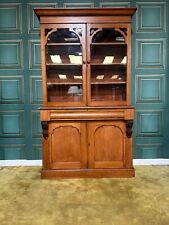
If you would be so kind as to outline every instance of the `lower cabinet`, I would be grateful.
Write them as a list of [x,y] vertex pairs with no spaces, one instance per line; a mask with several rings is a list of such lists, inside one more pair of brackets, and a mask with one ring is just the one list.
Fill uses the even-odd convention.
[[42,178],[69,177],[130,177],[134,176],[134,170],[132,166],[131,139],[126,136],[126,125],[125,121],[119,121],[98,121],[62,122],[52,121],[48,122],[48,137],[43,137],[43,161]]

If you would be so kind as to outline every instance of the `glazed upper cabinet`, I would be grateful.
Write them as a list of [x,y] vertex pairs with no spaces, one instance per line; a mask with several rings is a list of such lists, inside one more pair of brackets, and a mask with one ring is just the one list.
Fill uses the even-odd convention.
[[44,104],[50,106],[83,106],[122,105],[129,103],[130,96],[129,94],[130,84],[129,75],[130,67],[128,63],[129,51],[130,48],[126,47],[130,44],[130,32],[128,24],[107,24],[109,23],[99,24],[93,24],[46,24],[42,30],[42,46],[44,53],[42,55],[44,63],[43,65],[44,77],[43,84],[44,90],[43,94]]
[[134,170],[132,164],[132,128],[134,116],[134,109],[130,104],[131,54],[131,18],[136,9],[134,8],[99,8],[95,9],[34,9],[40,20],[41,38],[41,48],[43,92],[43,105],[40,110],[40,116],[42,127],[42,135],[43,159],[42,178],[69,177],[130,177],[134,176]]

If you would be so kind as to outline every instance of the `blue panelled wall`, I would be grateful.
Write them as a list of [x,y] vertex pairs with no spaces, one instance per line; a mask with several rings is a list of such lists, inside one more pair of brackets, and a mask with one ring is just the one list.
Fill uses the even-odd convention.
[[62,8],[73,7],[130,7],[128,6],[137,7],[137,12],[132,21],[132,85],[131,89],[132,93],[132,103],[136,108],[133,138],[133,154],[134,158],[169,158],[169,131],[168,127],[169,121],[169,97],[167,93],[169,86],[169,72],[168,68],[169,62],[168,51],[169,53],[168,40],[168,27],[169,17],[167,13],[168,9],[168,1],[124,1],[102,0],[98,1],[94,0],[73,1],[51,0],[32,1],[24,0],[0,0],[0,108],[0,160],[25,159],[41,159],[41,129],[39,119],[39,108],[42,102],[42,92],[40,52],[39,22],[33,12],[33,8],[50,7],[58,7]]

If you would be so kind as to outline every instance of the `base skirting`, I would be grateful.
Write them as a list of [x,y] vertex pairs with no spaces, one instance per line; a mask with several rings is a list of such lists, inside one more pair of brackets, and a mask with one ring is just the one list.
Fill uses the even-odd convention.
[[133,165],[169,165],[169,159],[165,159],[161,158],[162,159],[133,159]]
[[[42,166],[42,160],[0,160],[0,166]],[[134,159],[133,162],[134,167],[136,165],[169,165],[169,159]]]
[[117,168],[119,169],[90,169],[72,170],[42,170],[41,173],[41,178],[45,179],[66,178],[112,178],[122,178],[133,177],[135,176],[135,172],[133,168],[127,169],[121,168]]
[[0,160],[0,166],[42,166],[42,160]]

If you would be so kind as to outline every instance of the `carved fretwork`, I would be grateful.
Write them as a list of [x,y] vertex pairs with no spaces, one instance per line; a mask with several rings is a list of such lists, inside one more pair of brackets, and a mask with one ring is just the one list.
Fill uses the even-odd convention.
[[46,121],[41,121],[42,130],[42,134],[45,140],[46,139],[48,138],[48,122]]
[[90,36],[94,36],[92,35],[99,29],[97,28],[91,28],[90,31]]
[[126,120],[126,136],[129,138],[131,138],[132,134],[133,120]]
[[127,36],[127,28],[118,28],[125,34],[123,35]]
[[51,28],[47,29],[45,29],[45,36],[47,36],[47,34],[51,32],[53,29]]

